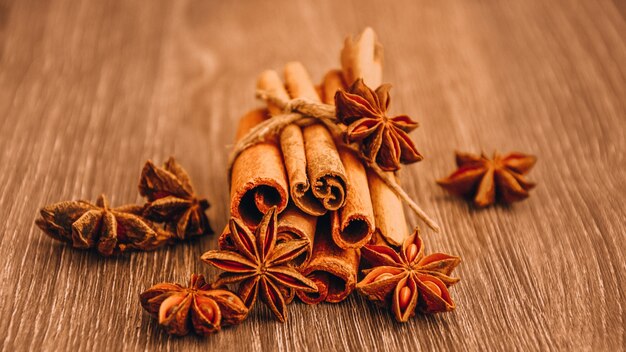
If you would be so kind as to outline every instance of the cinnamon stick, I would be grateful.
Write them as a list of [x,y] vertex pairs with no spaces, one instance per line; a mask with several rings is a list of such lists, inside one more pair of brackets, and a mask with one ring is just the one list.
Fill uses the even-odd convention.
[[317,221],[316,217],[303,212],[292,204],[290,204],[284,212],[278,216],[277,241],[285,241],[297,239],[307,239],[308,241],[307,249],[305,252],[295,259],[294,264],[299,267],[304,266],[311,260]]
[[[231,215],[240,219],[249,227],[254,229],[260,221],[263,215],[273,206],[277,206],[278,212],[282,212],[286,207],[288,202],[288,185],[282,155],[275,140],[254,145],[240,154],[233,164],[231,174]],[[256,109],[246,114],[240,121],[236,139],[241,139],[252,127],[269,117],[266,109]]]
[[320,89],[323,102],[327,104],[334,104],[334,100],[335,94],[339,89],[346,89],[347,87],[344,81],[343,76],[343,71],[335,69],[327,72],[323,79]]
[[[356,38],[347,37],[341,53],[342,73],[346,84],[351,85],[357,78],[363,78],[366,85],[374,89],[382,83],[382,74],[383,52],[382,46],[377,40],[376,35],[372,29],[368,27]],[[401,245],[404,239],[409,235],[402,201],[375,173],[368,171],[367,176],[375,220],[376,232],[392,245]],[[394,173],[388,173],[391,177]]]
[[[390,244],[396,246],[401,246],[404,240],[409,234],[402,202],[394,192],[372,171],[368,170],[367,177],[372,201],[374,208],[374,214],[377,234],[381,236]],[[394,172],[386,172],[391,178],[395,177]]]
[[346,169],[348,184],[346,201],[345,206],[338,210],[333,216],[338,217],[339,225],[338,229],[332,233],[334,242],[341,248],[359,248],[368,243],[375,228],[375,220],[366,171],[358,156],[355,155],[353,151],[347,148],[340,148],[339,151],[341,159]]
[[[346,173],[331,134],[322,124],[314,124],[303,128],[302,132],[304,143],[306,162],[306,171],[313,196],[318,199],[324,209],[333,211],[342,207],[345,203],[346,187]],[[285,67],[285,73],[286,87],[292,98],[306,98],[319,101],[319,96],[306,70],[300,62],[290,62]],[[285,159],[290,158],[286,154]]]
[[292,98],[305,98],[316,101],[320,101],[318,93],[306,69],[300,62],[290,62],[285,65],[284,71],[285,77],[285,85],[287,90]]
[[378,42],[377,37],[372,28],[366,27],[363,31],[357,38],[347,37],[344,43],[344,47],[341,52],[341,61],[344,79],[348,86],[352,84],[357,78],[363,78],[365,84],[373,89],[379,86],[382,82],[383,49],[382,45]]
[[[339,147],[339,155],[346,171],[347,183],[346,204],[333,215],[339,217],[339,225],[338,230],[332,232],[334,242],[341,248],[359,248],[368,243],[374,230],[375,221],[366,171],[359,157],[351,150],[345,147]],[[327,73],[322,84],[322,95],[325,103],[330,104],[334,104],[334,96],[337,90],[345,88],[341,76],[341,71],[334,70]]]
[[[310,304],[315,304],[323,302],[337,303],[342,301],[351,293],[355,286],[359,260],[359,255],[357,249],[342,249],[335,244],[330,235],[331,231],[338,231],[340,226],[338,216],[332,217],[331,214],[318,218],[317,227],[312,258],[308,265],[302,270],[303,274],[316,283],[318,290],[316,293],[296,292],[297,296],[305,303]],[[331,219],[335,220],[331,224]]]
[[[262,72],[259,76],[257,80],[257,88],[260,89],[265,90],[276,95],[276,96],[285,100],[289,100],[290,99],[289,95],[284,86],[279,76],[275,71],[271,70],[267,70]],[[282,109],[272,104],[268,104],[268,109],[271,115],[278,115],[282,113]]]

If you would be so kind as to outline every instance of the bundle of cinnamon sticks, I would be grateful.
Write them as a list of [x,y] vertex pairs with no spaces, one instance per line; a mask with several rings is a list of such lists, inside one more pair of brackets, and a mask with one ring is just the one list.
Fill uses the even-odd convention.
[[[435,232],[438,227],[398,184],[393,171],[423,159],[408,134],[419,125],[407,115],[387,116],[390,86],[382,84],[382,49],[372,29],[367,28],[356,38],[347,38],[341,53],[341,68],[328,71],[318,86],[313,83],[305,67],[299,62],[286,63],[282,77],[273,70],[263,71],[257,79],[257,94],[267,105],[249,112],[240,121],[235,145],[229,159],[231,186],[231,219],[217,241],[220,248],[207,251],[201,257],[202,261],[223,271],[211,285],[194,275],[188,288],[167,283],[156,285],[141,294],[141,303],[170,333],[185,334],[192,328],[200,335],[218,331],[222,325],[239,324],[259,299],[267,306],[279,322],[286,322],[288,305],[296,296],[306,304],[342,302],[355,289],[369,300],[389,308],[398,322],[407,322],[416,312],[431,313],[450,311],[456,308],[448,289],[460,279],[449,276],[462,259],[443,253],[427,254],[417,226],[409,236],[402,201]],[[237,296],[224,289],[238,283]],[[363,275],[357,283],[360,265]]]
[[[360,257],[359,249],[367,243],[384,242],[398,247],[408,235],[402,201],[378,176],[364,167],[361,159],[337,140],[324,124],[317,122],[305,126],[294,124],[287,126],[277,136],[248,148],[235,158],[231,171],[231,216],[242,220],[250,229],[254,229],[268,210],[276,205],[278,213],[278,240],[304,239],[308,241],[307,248],[296,261],[299,271],[318,285],[317,293],[295,292],[304,303],[341,302],[352,292],[356,284]],[[367,86],[376,87],[382,83],[383,51],[372,28],[366,28],[358,37],[346,39],[341,55],[341,68],[328,71],[318,86],[313,83],[305,67],[300,62],[291,62],[285,65],[282,78],[276,71],[266,70],[258,76],[257,88],[269,92],[286,100],[301,98],[333,104],[336,90],[348,88],[357,78],[362,78]],[[264,107],[250,111],[241,118],[236,138],[240,139],[254,126],[283,112],[280,107],[269,103]],[[234,249],[228,226],[219,237],[220,249]]]

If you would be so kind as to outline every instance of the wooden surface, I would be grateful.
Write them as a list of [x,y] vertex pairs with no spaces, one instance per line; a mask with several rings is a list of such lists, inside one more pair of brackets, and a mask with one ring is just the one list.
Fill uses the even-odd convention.
[[[352,1],[277,1],[267,6],[251,2],[201,1],[1,1],[0,6],[0,255],[1,266],[0,341],[3,350],[181,349],[243,350],[417,350],[443,349],[494,350],[607,350],[624,349],[626,317],[625,125],[626,121],[626,5],[622,2],[598,1]],[[216,246],[216,236],[150,253],[138,253],[107,259],[60,245],[45,236],[33,225],[39,206],[66,199],[94,199],[103,191],[116,204],[139,201],[136,184],[143,161],[150,158],[159,163],[172,154],[188,169],[199,192],[208,196],[213,205],[209,212],[215,230],[226,224],[228,204],[226,160],[239,116],[258,104],[252,94],[257,73],[266,68],[280,69],[289,60],[302,60],[317,81],[327,69],[338,66],[338,53],[345,35],[358,32],[368,24],[377,31],[386,50],[385,80],[394,83],[392,111],[408,113],[422,123],[413,136],[426,160],[406,168],[402,175],[404,188],[445,228],[442,234],[425,233],[427,249],[461,255],[464,261],[455,273],[463,280],[451,290],[459,309],[449,314],[416,318],[401,326],[390,315],[355,295],[342,304],[313,306],[292,303],[287,324],[275,323],[261,304],[244,324],[207,338],[167,336],[138,304],[138,293],[157,281],[186,282],[191,273],[216,274],[199,260],[201,253]],[[453,171],[453,150],[520,151],[538,155],[539,162],[529,177],[539,184],[530,199],[509,208],[495,207],[479,211],[444,193],[433,181]]]

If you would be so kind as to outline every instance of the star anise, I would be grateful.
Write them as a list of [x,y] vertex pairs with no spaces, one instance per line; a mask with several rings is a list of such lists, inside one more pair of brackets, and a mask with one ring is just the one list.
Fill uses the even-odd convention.
[[405,322],[414,315],[416,310],[426,313],[433,313],[453,310],[455,306],[448,290],[449,286],[456,283],[459,279],[448,276],[460,262],[460,257],[439,253],[424,256],[424,246],[417,227],[413,234],[405,240],[399,253],[387,245],[365,245],[361,251],[363,257],[374,268],[366,270],[367,274],[364,279],[356,285],[357,290],[371,300],[381,303],[391,303],[391,308],[396,319],[401,322]]
[[418,123],[414,121],[407,115],[401,115],[389,118],[386,113],[390,103],[389,89],[392,87],[388,84],[383,84],[374,91],[365,85],[362,79],[357,79],[347,91],[339,90],[335,95],[335,104],[339,121],[347,126],[346,137],[348,143],[358,143],[364,156],[368,161],[377,163],[382,170],[393,171],[400,169],[400,163],[408,164],[422,160],[422,156],[417,150],[408,133],[418,127]]
[[307,292],[316,292],[316,286],[313,282],[301,274],[288,264],[305,250],[307,245],[307,240],[290,240],[277,244],[277,224],[276,207],[272,207],[264,216],[254,234],[245,225],[241,220],[232,217],[229,223],[232,239],[238,251],[220,250],[212,250],[202,254],[202,260],[224,271],[220,276],[218,283],[227,284],[240,282],[239,295],[248,307],[253,307],[260,289],[263,302],[268,306],[279,321],[284,322],[287,317],[286,299],[291,290],[299,290]]
[[108,256],[116,252],[122,252],[130,249],[151,250],[169,242],[171,238],[171,234],[153,227],[151,223],[140,216],[143,210],[142,206],[132,205],[110,208],[105,196],[101,195],[97,200],[96,204],[81,200],[77,201],[66,201],[46,206],[40,210],[41,217],[36,220],[37,226],[54,239],[72,244],[73,247],[85,249],[94,248],[103,255]]
[[147,161],[142,171],[139,187],[140,194],[150,200],[145,209],[144,216],[151,220],[166,223],[166,228],[175,233],[180,240],[212,232],[205,210],[209,208],[209,204],[207,200],[199,197],[195,194],[188,175],[184,169],[176,162],[174,158],[170,157],[161,169],[154,165],[151,161]]
[[457,170],[446,178],[438,180],[437,183],[452,193],[473,199],[475,205],[479,207],[485,207],[494,203],[496,199],[508,204],[525,199],[529,196],[528,191],[536,185],[526,180],[524,176],[534,165],[536,161],[535,156],[518,153],[511,153],[502,157],[496,152],[491,160],[483,154],[479,156],[466,153],[456,152]]
[[178,284],[164,283],[157,284],[140,294],[141,304],[145,310],[158,319],[160,325],[164,327],[168,333],[181,336],[187,334],[191,328],[199,335],[206,335],[219,331],[222,326],[235,325],[240,323],[247,317],[248,309],[237,295],[227,290],[221,289],[214,289],[211,285],[207,284],[203,276],[193,274],[188,288]]

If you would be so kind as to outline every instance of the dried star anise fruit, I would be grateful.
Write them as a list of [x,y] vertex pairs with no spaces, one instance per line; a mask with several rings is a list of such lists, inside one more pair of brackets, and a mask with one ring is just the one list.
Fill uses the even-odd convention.
[[396,319],[401,322],[405,322],[418,311],[425,313],[433,313],[453,310],[455,306],[448,290],[449,286],[459,281],[459,279],[448,276],[461,261],[459,257],[438,253],[424,256],[424,246],[417,227],[413,234],[405,240],[399,253],[387,245],[365,245],[361,251],[363,258],[374,267],[364,271],[368,273],[356,286],[357,290],[369,299],[382,304],[391,304],[391,309]]
[[346,137],[348,143],[358,143],[364,156],[368,161],[377,163],[382,170],[393,171],[400,169],[400,163],[408,164],[422,160],[422,156],[417,150],[408,133],[418,127],[418,123],[414,121],[407,115],[401,115],[389,118],[386,113],[390,103],[389,89],[392,87],[388,84],[381,85],[374,91],[365,85],[362,79],[357,79],[347,91],[339,90],[335,95],[335,104],[339,121],[347,126]]
[[525,199],[529,196],[528,191],[536,185],[526,180],[524,176],[534,165],[536,161],[535,156],[518,153],[511,153],[502,157],[496,152],[491,160],[483,154],[479,155],[457,152],[456,156],[457,170],[449,176],[437,181],[439,185],[454,194],[473,199],[475,205],[479,207],[485,207],[494,203],[497,199],[504,203],[508,204]]
[[205,210],[209,208],[208,200],[199,197],[195,194],[188,175],[184,169],[171,156],[164,164],[162,168],[155,166],[151,161],[147,161],[142,171],[139,187],[139,193],[147,198],[149,202],[146,206],[144,216],[153,221],[166,223],[166,228],[175,234],[180,240],[212,232]]
[[299,255],[306,249],[307,240],[290,240],[277,244],[277,224],[276,207],[272,207],[264,216],[254,234],[245,225],[241,220],[232,217],[229,223],[232,239],[238,252],[226,250],[212,250],[202,254],[202,260],[224,271],[220,276],[218,283],[227,284],[240,282],[239,295],[248,307],[253,307],[260,289],[263,302],[268,306],[279,321],[284,322],[287,317],[286,301],[293,290],[301,290],[307,292],[317,292],[316,284],[301,274],[291,266],[287,264]]
[[61,202],[43,207],[40,211],[41,217],[36,220],[37,226],[54,239],[72,244],[76,248],[88,249],[95,248],[103,255],[108,256],[116,252],[122,252],[130,249],[151,250],[169,242],[171,238],[171,234],[157,228],[153,228],[151,223],[141,217],[143,206],[127,205],[111,209],[105,197],[101,194],[95,204],[82,200]]
[[178,284],[164,283],[157,284],[140,294],[141,304],[145,310],[158,319],[159,324],[165,328],[168,333],[181,336],[188,334],[191,327],[198,335],[206,335],[219,331],[222,326],[235,325],[240,323],[247,317],[248,309],[237,295],[227,290],[221,289],[214,289],[211,285],[207,284],[203,276],[193,274],[189,286],[185,287]]

